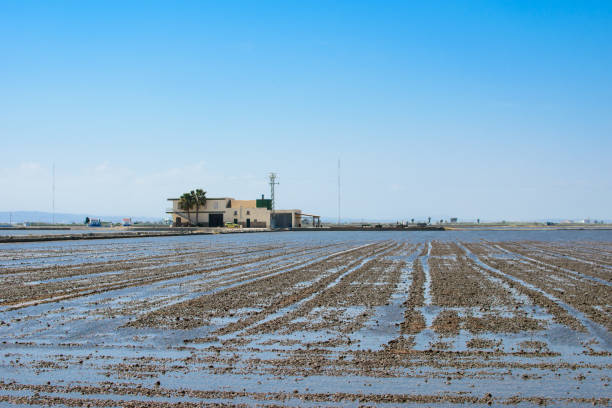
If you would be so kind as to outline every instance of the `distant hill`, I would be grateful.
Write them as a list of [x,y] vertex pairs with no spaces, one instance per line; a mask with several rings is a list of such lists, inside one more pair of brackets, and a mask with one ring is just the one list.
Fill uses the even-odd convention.
[[[122,222],[122,218],[131,218],[133,222],[137,221],[148,222],[159,222],[163,218],[134,216],[129,215],[109,216],[94,214],[55,213],[55,223],[62,224],[70,224],[74,223],[79,224],[83,223],[86,217],[95,218],[99,218],[103,221],[112,222]],[[12,218],[12,223],[35,222],[39,222],[48,223],[52,222],[53,214],[49,212],[29,211],[16,211],[12,212],[0,212],[0,223],[9,223]]]

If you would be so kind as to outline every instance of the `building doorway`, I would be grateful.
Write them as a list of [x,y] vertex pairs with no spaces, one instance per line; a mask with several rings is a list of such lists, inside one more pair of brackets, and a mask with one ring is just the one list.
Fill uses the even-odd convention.
[[223,225],[223,214],[209,214],[209,227],[222,227]]
[[292,214],[290,213],[274,213],[272,214],[271,215],[271,227],[274,228],[292,228]]
[[251,227],[251,221],[248,217],[246,220],[246,227],[249,228]]

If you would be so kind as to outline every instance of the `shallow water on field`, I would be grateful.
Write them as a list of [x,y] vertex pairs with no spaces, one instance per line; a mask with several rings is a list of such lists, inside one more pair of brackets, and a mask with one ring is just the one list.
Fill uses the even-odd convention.
[[[357,400],[306,401],[301,395],[345,393],[365,396],[364,404],[385,406],[392,403],[367,397],[388,394],[483,396],[492,390],[499,403],[519,393],[522,397],[545,397],[568,406],[580,403],[563,398],[611,398],[612,356],[612,337],[605,327],[544,290],[489,266],[486,258],[467,250],[465,243],[513,241],[559,243],[554,249],[562,251],[573,242],[594,242],[611,249],[612,231],[483,231],[371,232],[298,232],[150,238],[119,240],[0,244],[0,281],[9,279],[34,291],[46,285],[63,284],[69,296],[75,284],[111,279],[115,283],[124,282],[124,269],[110,267],[141,262],[133,285],[101,290],[91,287],[91,292],[65,299],[21,307],[0,305],[0,392],[0,396],[34,396],[32,389],[12,390],[6,385],[10,380],[26,386],[49,382],[58,387],[67,385],[138,384],[151,389],[158,387],[173,389],[244,391],[248,393],[287,392],[285,396],[270,399],[282,405],[324,405],[353,406]],[[256,292],[265,289],[255,285],[264,278],[300,273],[303,268],[322,268],[316,274],[289,287],[278,287],[279,296],[297,296],[291,302],[267,312],[264,306],[248,305],[220,312],[200,326],[187,329],[125,326],[138,318],[166,308],[245,286]],[[436,305],[432,280],[432,242],[456,242],[482,273],[482,279],[504,290],[517,307],[493,306],[484,311],[476,306],[450,308]],[[368,298],[355,297],[360,303],[317,307],[318,296],[332,291],[372,259],[403,265],[387,300],[371,307]],[[492,315],[511,319],[518,313],[546,323],[543,330],[514,333],[473,333],[463,327],[455,334],[441,334],[433,327],[436,317],[444,310],[454,310],[460,318]],[[89,394],[57,390],[38,394],[70,398],[180,402],[265,403],[255,395],[211,397],[125,395],[108,391]],[[415,335],[400,335],[407,297],[413,282],[413,262],[419,258],[425,275],[423,290],[424,304],[416,309],[425,317],[425,328]],[[521,286],[538,291],[584,323],[588,332],[578,332],[553,321],[550,312],[516,289]],[[301,329],[279,327],[275,334],[248,330],[291,315],[309,302],[315,305],[289,323],[306,325]],[[83,268],[93,265],[111,269],[58,277],[52,266]],[[260,320],[222,336],[216,332],[257,312],[263,314]],[[408,244],[374,254],[369,246],[379,243]],[[300,296],[295,295],[333,275],[320,290]],[[514,254],[497,251],[491,258],[520,261]],[[338,296],[354,295],[360,286],[350,284]],[[571,280],[550,276],[556,285],[572,286]],[[439,255],[444,262],[463,262],[456,255]],[[385,282],[374,280],[369,290],[383,290]],[[324,266],[323,259],[341,259],[341,264]],[[431,405],[453,406],[453,401],[429,401]],[[342,332],[361,316],[367,317],[348,332]],[[405,341],[395,352],[391,346],[398,339]],[[607,282],[599,278],[590,281],[607,286]],[[327,326],[329,316],[339,320]],[[36,279],[28,268],[37,268]],[[605,304],[597,310],[608,314]],[[512,285],[499,278],[507,275]],[[232,265],[238,260],[245,265]]]

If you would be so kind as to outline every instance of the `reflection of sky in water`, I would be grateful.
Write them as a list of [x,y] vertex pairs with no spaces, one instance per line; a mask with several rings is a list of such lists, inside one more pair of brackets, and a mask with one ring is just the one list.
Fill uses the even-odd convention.
[[[268,373],[264,361],[243,373],[249,358],[284,359],[307,343],[315,343],[329,352],[325,357],[331,360],[348,351],[370,350],[379,351],[400,335],[399,325],[404,319],[404,303],[412,281],[412,261],[419,257],[428,276],[428,256],[418,256],[428,240],[494,241],[499,240],[579,240],[612,241],[612,233],[604,231],[454,231],[450,232],[293,232],[268,234],[177,237],[78,242],[56,242],[4,245],[0,260],[0,268],[22,266],[16,255],[31,253],[26,265],[44,265],[131,259],[138,256],[169,256],[159,267],[184,264],[169,257],[185,250],[203,254],[222,250],[229,254],[244,251],[251,247],[277,245],[265,251],[270,254],[317,245],[336,244],[329,248],[261,261],[246,268],[236,266],[208,274],[184,277],[14,310],[1,310],[0,319],[11,324],[0,326],[0,341],[5,341],[0,358],[0,375],[4,379],[33,384],[58,381],[91,383],[129,381],[151,388],[158,379],[165,388],[176,388],[245,390],[249,392],[286,391],[319,392],[392,393],[433,394],[439,392],[463,392],[479,396],[494,389],[495,396],[530,395],[564,398],[571,388],[571,396],[603,396],[601,376],[612,376],[610,369],[591,368],[592,373],[582,370],[560,369],[554,372],[534,366],[528,369],[488,368],[485,376],[480,368],[462,368],[462,377],[456,376],[456,367],[436,368],[426,363],[419,367],[388,367],[392,376],[381,378],[348,374],[340,376],[280,376]],[[245,342],[231,351],[224,341],[236,339],[236,334],[215,337],[213,332],[261,308],[248,307],[233,311],[234,317],[214,317],[207,325],[189,330],[123,327],[141,313],[217,291],[246,282],[247,276],[259,270],[279,271],[295,262],[310,262],[323,255],[380,240],[393,240],[421,244],[403,253],[385,257],[390,261],[407,263],[387,304],[369,309],[366,322],[355,332],[343,333],[333,328],[320,330],[297,330],[271,334],[244,335]],[[517,333],[471,333],[462,329],[458,335],[440,335],[430,327],[441,310],[456,310],[460,317],[494,315],[512,317],[515,312],[499,306],[484,312],[477,308],[441,308],[431,304],[430,279],[425,282],[426,303],[419,310],[425,317],[427,328],[414,337],[415,350],[426,350],[446,342],[450,351],[501,350],[509,354],[525,349],[525,342],[541,342],[558,356],[531,358],[511,354],[492,358],[503,364],[533,362],[612,364],[612,358],[586,355],[584,345],[595,337],[610,335],[597,330],[587,333],[578,333],[552,322],[552,316],[502,280],[492,271],[483,267],[483,277],[505,288],[527,316],[548,322],[544,331]],[[164,366],[184,365],[187,369],[155,373],[142,379],[121,377],[121,373],[107,368],[114,364],[135,363],[142,358],[168,359]],[[325,323],[326,314],[336,312],[341,321],[350,321],[368,309],[349,305],[335,308],[314,307],[306,317],[298,317],[292,322]],[[317,295],[312,295],[276,311],[255,325],[289,315]],[[91,398],[199,402],[191,397],[97,396]],[[65,355],[67,368],[59,368],[37,374],[37,363],[44,360],[58,362],[58,355]],[[235,356],[239,359],[232,364],[239,372],[210,374],[207,366],[225,367],[225,360]],[[109,276],[118,273],[114,271],[46,280],[55,282]],[[491,340],[494,346],[481,349],[468,348],[468,343],[475,339]],[[186,358],[220,356],[220,361],[186,363]],[[352,267],[327,285],[328,289],[336,285],[356,267]],[[253,399],[245,397],[219,401],[253,404]],[[31,391],[0,391],[0,395],[32,395]],[[289,399],[281,402],[286,405],[305,406],[306,401]],[[588,377],[577,390],[575,378],[579,373]],[[609,350],[609,344],[589,344],[595,350]],[[303,288],[320,280],[321,276],[296,285]],[[188,343],[193,338],[210,339],[200,344]],[[542,377],[534,380],[522,380],[522,374]],[[17,358],[24,365],[16,368],[9,363]],[[353,406],[355,401],[343,401],[336,405]],[[232,274],[245,280],[232,283]],[[341,340],[324,347],[320,342]],[[454,256],[439,257],[452,262]],[[339,270],[335,269],[326,272],[325,277]],[[502,253],[496,257],[512,257]],[[480,259],[472,257],[481,267]],[[259,255],[255,252],[244,259]]]

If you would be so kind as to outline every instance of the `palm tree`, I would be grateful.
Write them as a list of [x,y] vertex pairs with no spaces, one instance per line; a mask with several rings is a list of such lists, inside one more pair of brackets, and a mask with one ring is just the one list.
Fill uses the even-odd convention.
[[196,226],[200,225],[199,224],[199,220],[198,216],[200,206],[205,207],[206,203],[206,192],[201,189],[191,190],[190,195],[191,195],[196,208]]
[[179,208],[183,209],[187,214],[188,222],[191,223],[190,220],[189,213],[191,209],[194,205],[195,204],[193,195],[190,193],[184,193],[179,199]]

